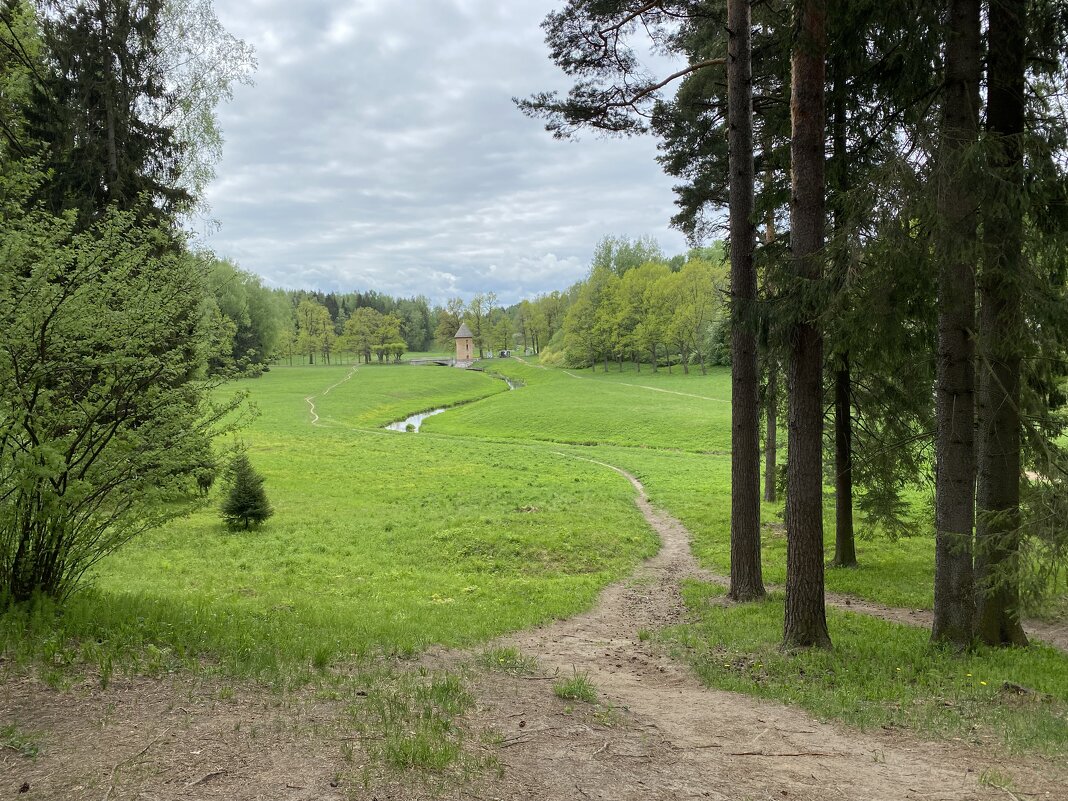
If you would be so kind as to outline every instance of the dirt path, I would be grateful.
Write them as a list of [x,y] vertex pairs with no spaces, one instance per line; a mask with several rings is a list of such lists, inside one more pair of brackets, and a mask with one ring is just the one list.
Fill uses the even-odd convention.
[[[826,598],[829,605],[894,622],[926,628],[930,628],[932,624],[933,614],[930,610],[889,607],[852,596],[835,593],[827,593]],[[1068,652],[1068,622],[1053,623],[1039,620],[1024,620],[1024,627],[1029,637],[1064,651]]]
[[315,394],[304,398],[309,407],[310,419],[311,426],[320,426],[320,419],[314,402],[316,398],[324,397],[337,387],[352,379],[359,370],[359,368],[354,366],[344,378],[330,386],[320,393]]
[[484,676],[479,694],[485,701],[478,724],[504,733],[506,778],[472,797],[511,799],[813,799],[863,800],[1009,798],[1004,789],[979,784],[982,773],[995,767],[1030,794],[1056,799],[1068,774],[1038,760],[1019,760],[1009,765],[962,745],[920,742],[893,732],[861,733],[818,722],[800,710],[702,687],[687,667],[678,664],[638,637],[642,629],[652,630],[677,621],[681,615],[680,580],[689,576],[707,578],[690,553],[687,531],[677,520],[653,508],[635,477],[606,464],[626,476],[638,492],[637,506],[663,540],[663,548],[626,582],[608,587],[589,613],[536,630],[516,634],[498,641],[537,656],[543,672],[568,676],[574,671],[587,674],[604,700],[622,711],[617,725],[608,725],[555,699],[548,681]]

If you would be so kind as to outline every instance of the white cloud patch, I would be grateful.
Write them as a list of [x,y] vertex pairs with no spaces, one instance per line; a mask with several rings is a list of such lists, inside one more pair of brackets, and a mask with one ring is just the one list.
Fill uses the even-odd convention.
[[411,3],[256,0],[216,0],[217,11],[229,31],[255,45],[260,66],[255,87],[240,87],[220,115],[227,145],[208,199],[219,228],[206,243],[276,285],[339,290],[372,289],[399,295],[424,294],[437,303],[451,296],[494,290],[503,303],[566,287],[583,276],[596,242],[605,234],[654,235],[669,253],[684,249],[683,237],[667,227],[674,206],[670,180],[658,170],[653,140],[604,140],[588,134],[578,142],[559,142],[516,110],[510,98],[568,84],[548,61],[539,24],[555,0],[426,0]]

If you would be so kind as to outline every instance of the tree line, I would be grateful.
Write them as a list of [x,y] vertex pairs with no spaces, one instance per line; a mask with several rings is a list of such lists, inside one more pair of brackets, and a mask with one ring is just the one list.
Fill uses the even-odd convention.
[[621,369],[625,359],[633,362],[639,371],[646,361],[654,372],[664,363],[669,369],[676,360],[687,373],[691,364],[697,364],[704,373],[708,364],[725,364],[729,358],[722,342],[727,331],[726,300],[726,268],[719,248],[696,249],[684,257],[666,261],[657,248],[648,248],[639,239],[640,259],[628,259],[631,242],[609,236],[597,247],[588,278],[577,285],[563,322],[563,361],[574,366],[593,366],[601,362],[607,372],[611,360]]
[[[856,564],[852,519],[858,502],[887,521],[902,523],[902,485],[920,479],[933,484],[936,551],[933,639],[963,649],[974,641],[1022,645],[1021,593],[1048,583],[1065,562],[1065,515],[1064,396],[1068,334],[1068,137],[1062,97],[1068,78],[1068,4],[1043,0],[850,1],[567,0],[542,23],[553,59],[575,82],[567,94],[541,93],[516,103],[561,139],[587,127],[622,135],[651,133],[659,139],[661,166],[678,181],[675,223],[696,244],[719,232],[728,234],[732,414],[731,598],[740,601],[761,597],[759,489],[760,409],[763,400],[769,441],[784,381],[789,435],[786,465],[787,570],[784,645],[830,647],[824,604],[823,493],[825,475],[835,486],[836,565]],[[649,35],[657,48],[685,62],[675,73],[658,80],[639,55]],[[586,292],[595,296],[610,278],[605,271]]]

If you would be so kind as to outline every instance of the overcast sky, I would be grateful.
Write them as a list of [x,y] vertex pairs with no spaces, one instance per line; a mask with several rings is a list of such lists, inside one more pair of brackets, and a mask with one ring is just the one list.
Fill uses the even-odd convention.
[[585,275],[595,243],[606,234],[656,237],[668,255],[685,250],[684,238],[667,225],[673,210],[672,181],[660,171],[652,138],[617,140],[586,134],[577,142],[559,142],[514,107],[511,97],[569,85],[549,60],[539,23],[562,0],[215,0],[217,13],[227,30],[254,45],[259,63],[254,86],[240,86],[219,115],[226,145],[207,199],[220,228],[205,239],[218,255],[231,258],[272,285],[344,291],[372,289],[394,295],[426,295],[432,302],[494,290],[503,304],[567,286]]

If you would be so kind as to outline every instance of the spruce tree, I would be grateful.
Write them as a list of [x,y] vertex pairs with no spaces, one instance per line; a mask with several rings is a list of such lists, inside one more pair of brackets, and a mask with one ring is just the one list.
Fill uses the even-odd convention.
[[273,510],[268,502],[263,487],[264,479],[252,466],[246,454],[240,453],[233,460],[228,470],[229,486],[227,496],[223,503],[221,513],[224,519],[231,528],[241,527],[247,530],[253,525],[259,525],[273,515]]

